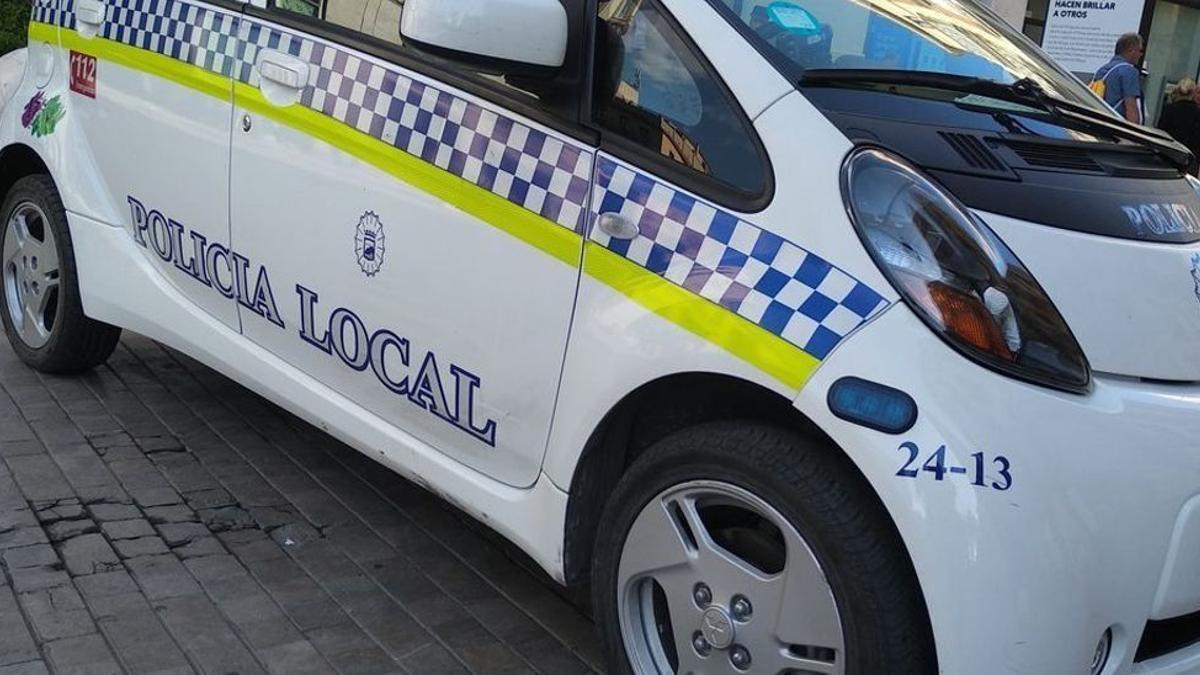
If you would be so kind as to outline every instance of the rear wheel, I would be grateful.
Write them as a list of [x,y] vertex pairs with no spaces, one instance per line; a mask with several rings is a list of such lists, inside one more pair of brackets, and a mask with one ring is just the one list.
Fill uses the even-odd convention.
[[44,372],[59,373],[82,371],[103,363],[114,350],[120,335],[120,329],[88,318],[83,313],[77,281],[74,254],[64,209],[52,180],[43,174],[20,179],[9,192],[2,209],[4,227],[0,232],[0,319],[12,348],[27,365]]
[[936,673],[928,620],[911,565],[897,533],[868,486],[841,455],[785,430],[753,423],[720,422],[693,428],[664,439],[646,452],[625,475],[606,508],[593,571],[594,604],[612,672],[661,673]]

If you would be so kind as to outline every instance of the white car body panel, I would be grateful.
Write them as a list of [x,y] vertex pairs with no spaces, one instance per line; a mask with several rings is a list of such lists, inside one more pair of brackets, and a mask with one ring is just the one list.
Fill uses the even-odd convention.
[[[930,612],[941,670],[946,673],[1083,673],[1101,634],[1112,627],[1116,642],[1107,674],[1180,673],[1200,671],[1200,646],[1133,664],[1134,652],[1146,621],[1200,610],[1195,558],[1200,536],[1194,505],[1200,493],[1200,396],[1195,356],[1176,334],[1196,334],[1198,318],[1180,314],[1169,339],[1147,340],[1136,324],[1157,322],[1165,306],[1195,308],[1186,294],[1149,298],[1134,284],[1098,281],[1110,303],[1128,308],[1127,324],[1105,333],[1106,317],[1089,311],[1087,289],[1067,292],[1074,280],[1102,276],[1136,246],[1176,267],[1147,269],[1145,279],[1174,280],[1183,249],[1121,242],[1121,254],[1079,235],[983,214],[1054,297],[1099,368],[1122,372],[1121,343],[1144,340],[1154,374],[1193,382],[1168,386],[1100,374],[1086,396],[1060,393],[1003,377],[968,360],[942,342],[900,301],[853,232],[840,193],[839,168],[852,144],[708,7],[672,0],[667,4],[735,92],[770,154],[776,183],[774,199],[761,213],[728,215],[802,247],[878,293],[882,304],[849,330],[805,378],[786,381],[614,286],[587,264],[611,243],[592,230],[577,240],[582,262],[575,268],[424,192],[398,188],[395,178],[259,112],[250,110],[251,132],[241,131],[242,109],[120,65],[102,61],[96,101],[69,93],[67,52],[34,41],[26,76],[0,118],[0,146],[27,145],[47,164],[66,201],[86,314],[144,334],[203,361],[452,502],[509,538],[559,581],[564,580],[563,539],[574,472],[585,443],[612,407],[643,384],[678,373],[715,373],[751,382],[787,398],[846,453],[874,488],[908,546]],[[387,328],[410,340],[413,355],[435,350],[444,367],[460,362],[481,378],[478,416],[500,423],[495,449],[479,443],[299,338],[299,282],[320,294],[320,317],[339,306],[351,307],[370,329]],[[284,329],[191,278],[134,241],[129,196],[192,229],[199,227],[268,270]],[[917,426],[897,437],[834,418],[825,399],[831,383],[844,376],[864,377],[908,391],[921,406]],[[927,452],[944,444],[951,465],[969,467],[976,451],[1008,458],[1013,479],[1005,491],[920,471],[915,479],[898,476],[906,441]],[[21,126],[19,109],[40,87],[67,98],[68,112],[55,134],[35,139]],[[368,277],[356,261],[354,228],[367,210],[376,212],[389,238],[383,266]],[[637,169],[598,152],[616,171]],[[270,221],[292,224],[283,234],[264,228]],[[1053,256],[1058,249],[1080,250],[1080,256]],[[413,222],[437,218],[437,231]],[[685,193],[658,178],[656,187]]]
[[[1200,311],[1195,303],[1200,280],[1190,283],[1191,257],[1200,254],[1200,244],[1184,245],[1127,241],[1115,246],[1111,238],[1039,226],[994,214],[980,214],[1038,279],[1072,329],[1096,371],[1171,381],[1200,382]],[[1060,251],[1071,251],[1070,264],[1065,264]],[[1130,269],[1131,260],[1137,260],[1137,270]]]
[[[252,132],[236,131],[233,137],[233,238],[237,252],[269,271],[282,326],[241,307],[243,334],[388,421],[407,430],[465,464],[507,484],[525,488],[537,481],[547,442],[578,277],[579,242],[565,249],[566,261],[552,257],[492,225],[341,150],[243,107],[246,94],[239,88],[235,117],[254,119]],[[409,364],[402,363],[401,347],[379,348],[385,363],[342,358],[331,322],[340,307],[354,313],[370,333],[385,329],[407,342]],[[398,73],[398,81],[425,101],[453,98],[456,108],[479,110],[481,116],[514,118],[491,104],[371,58],[378,72]],[[546,136],[544,154],[553,147],[574,148],[573,142],[528,120],[515,119],[513,129]],[[592,153],[581,149],[572,171],[559,171],[554,179],[575,179],[584,198]],[[583,215],[582,207],[563,205],[559,223],[571,230]],[[382,386],[380,377],[407,383],[408,396]],[[325,353],[315,344],[328,329],[333,337],[333,353]],[[377,255],[369,261],[360,246],[371,236]],[[427,135],[413,133],[413,143],[422,144],[440,132],[432,127]],[[307,324],[302,325],[301,307],[313,308]],[[416,390],[418,381],[434,385],[421,395]],[[280,223],[287,223],[286,243],[280,242]],[[341,327],[358,330],[349,317]],[[315,294],[310,306],[301,292]],[[322,49],[336,46],[314,40]]]
[[[182,223],[211,242],[229,242],[229,185],[227,180],[198,180],[198,176],[228,176],[231,103],[142,71],[111,62],[99,62],[96,67],[98,85],[95,98],[64,91],[70,97],[72,125],[82,133],[71,160],[95,165],[90,180],[99,182],[93,190],[80,193],[92,199],[67,202],[67,208],[111,225],[124,225],[135,238],[144,241],[143,255],[186,297],[230,327],[238,328],[236,303],[198,283],[184,268],[195,252],[193,242],[184,232],[177,240],[171,221]],[[145,229],[138,232],[131,218],[132,199],[145,207]],[[62,50],[61,67],[68,71],[69,50]],[[80,40],[79,50],[87,50],[90,38]],[[232,15],[225,14],[223,21],[232,21]],[[180,190],[179,185],[189,185],[189,190]]]
[[0,57],[0,111],[2,111],[12,98],[21,84],[25,75],[28,53],[27,49],[23,48],[12,51]]

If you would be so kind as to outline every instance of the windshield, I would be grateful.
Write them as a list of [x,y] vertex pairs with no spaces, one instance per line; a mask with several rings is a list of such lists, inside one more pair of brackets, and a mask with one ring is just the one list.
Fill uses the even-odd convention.
[[969,0],[719,0],[756,37],[759,47],[792,72],[784,73],[797,82],[806,69],[882,69],[931,72],[987,79],[1008,84],[1027,77],[1039,83],[1050,96],[1110,112],[1082,83],[1064,71],[1005,22]]

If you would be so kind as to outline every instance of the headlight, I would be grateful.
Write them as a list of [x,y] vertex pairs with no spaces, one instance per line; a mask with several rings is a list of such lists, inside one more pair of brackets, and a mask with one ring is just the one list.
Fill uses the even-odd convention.
[[1087,391],[1091,374],[1086,358],[1066,323],[1032,275],[998,237],[945,190],[908,163],[879,149],[855,150],[843,167],[843,195],[855,226],[872,257],[905,300],[934,331],[964,355],[988,367],[1020,379],[1074,392]]

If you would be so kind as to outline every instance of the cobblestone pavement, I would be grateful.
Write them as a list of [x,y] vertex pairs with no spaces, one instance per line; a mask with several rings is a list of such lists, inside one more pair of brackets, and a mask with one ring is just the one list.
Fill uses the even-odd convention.
[[128,333],[107,366],[80,377],[44,376],[23,366],[0,336],[0,675],[47,673],[169,672],[248,673],[518,672],[571,673],[597,670],[600,658],[592,623],[494,536],[433,496],[215,372],[151,341]]

